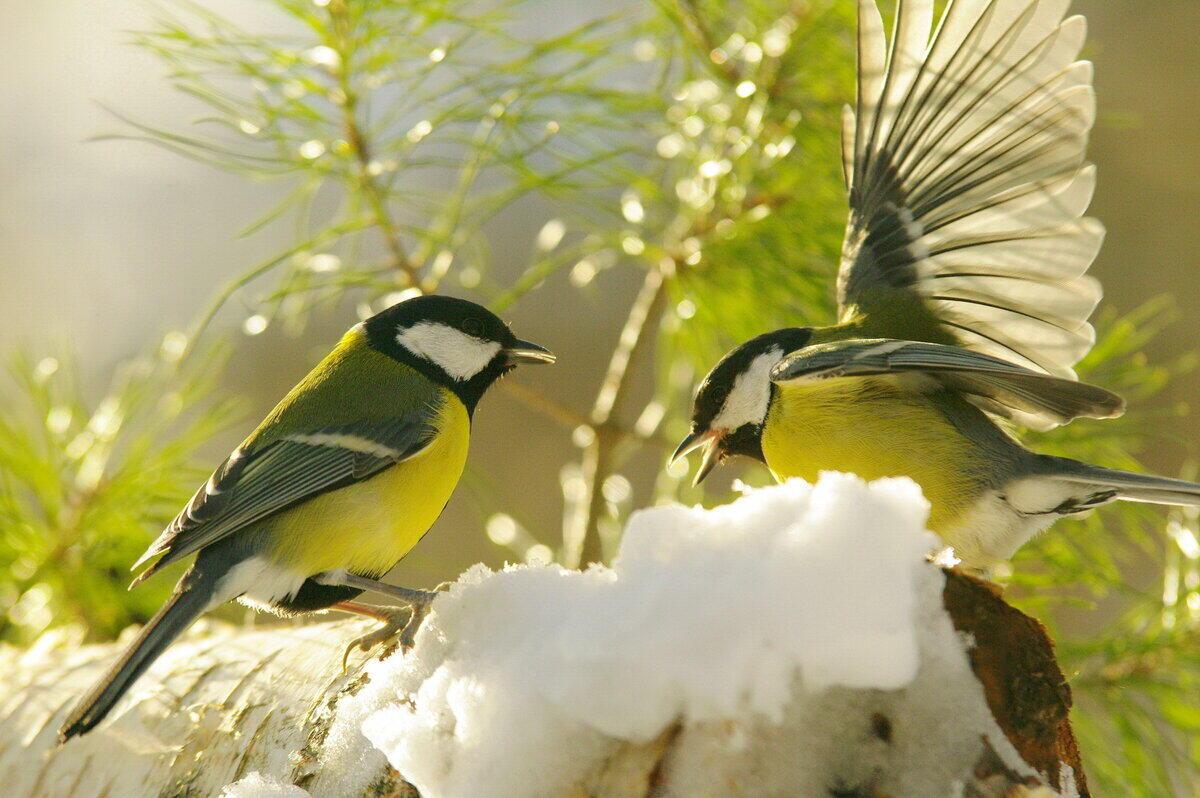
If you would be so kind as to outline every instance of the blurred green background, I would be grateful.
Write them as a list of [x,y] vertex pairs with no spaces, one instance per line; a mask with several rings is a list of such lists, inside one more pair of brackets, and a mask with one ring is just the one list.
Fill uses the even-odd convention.
[[[393,212],[397,238],[426,279],[446,271],[439,289],[496,303],[522,335],[553,347],[560,365],[512,378],[528,390],[491,393],[476,418],[470,473],[436,528],[392,576],[416,587],[450,579],[471,563],[580,557],[579,528],[599,529],[607,549],[628,510],[665,498],[718,501],[738,470],[729,469],[705,497],[661,471],[696,372],[738,339],[787,323],[826,322],[844,207],[838,175],[836,113],[853,94],[850,0],[623,3],[463,3],[223,2],[150,4],[61,0],[52,4],[3,3],[8,37],[0,87],[0,355],[13,363],[0,412],[0,637],[26,643],[53,623],[84,622],[101,638],[152,612],[169,584],[123,594],[124,569],[211,468],[372,302],[377,309],[406,286],[369,208],[371,178]],[[1187,362],[1197,345],[1200,162],[1194,112],[1200,99],[1200,1],[1076,0],[1074,11],[1087,15],[1101,111],[1090,154],[1102,176],[1093,211],[1110,229],[1094,273],[1105,283],[1104,352],[1088,363],[1094,379],[1131,395],[1130,418],[1116,425],[1074,425],[1044,445],[1107,462],[1174,474],[1185,468],[1200,432],[1196,416],[1184,412],[1200,384]],[[1086,717],[1082,729],[1091,767],[1109,787],[1141,774],[1146,795],[1189,794],[1198,783],[1196,618],[1200,617],[1200,576],[1186,536],[1195,520],[1133,510],[1091,519],[1024,553],[1012,593],[1055,628]],[[672,266],[612,420],[586,427],[630,309],[666,260]],[[221,306],[198,345],[188,334],[223,287],[260,263],[271,268]],[[344,125],[346,87],[374,149],[357,153]],[[705,186],[681,183],[726,160],[731,164]],[[326,236],[331,224],[366,218],[365,228]],[[601,456],[602,485],[588,485],[589,457]],[[272,206],[287,201],[278,219],[247,232]],[[323,48],[356,53],[332,69]],[[478,136],[490,114],[499,131],[482,145]],[[600,495],[587,522],[588,488]],[[467,178],[462,163],[486,164]]]

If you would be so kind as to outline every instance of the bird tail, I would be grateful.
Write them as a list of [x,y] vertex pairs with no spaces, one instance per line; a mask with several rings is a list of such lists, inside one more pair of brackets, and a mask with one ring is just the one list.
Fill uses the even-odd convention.
[[85,695],[81,697],[64,721],[59,731],[60,743],[88,732],[103,720],[120,699],[172,641],[178,637],[207,607],[213,591],[209,583],[201,579],[199,584],[181,586],[160,610],[143,628],[135,641]]
[[1116,492],[1115,498],[1137,502],[1168,505],[1191,506],[1200,506],[1200,484],[1178,479],[1107,469],[1071,461],[1061,461],[1070,466],[1066,473],[1056,473],[1054,477],[1067,482]]

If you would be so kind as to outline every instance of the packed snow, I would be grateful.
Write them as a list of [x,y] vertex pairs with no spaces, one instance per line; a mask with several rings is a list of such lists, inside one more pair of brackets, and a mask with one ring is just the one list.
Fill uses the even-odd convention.
[[354,774],[378,772],[380,754],[427,798],[553,796],[581,783],[625,743],[644,743],[678,725],[670,763],[672,796],[727,795],[729,783],[754,796],[757,784],[794,784],[805,795],[871,784],[887,795],[955,795],[978,759],[985,736],[1014,770],[1032,775],[995,725],[965,656],[966,644],[942,609],[943,573],[926,559],[941,544],[925,527],[929,506],[911,480],[891,479],[868,484],[853,476],[830,473],[813,486],[800,481],[754,491],[716,510],[665,506],[634,514],[612,567],[578,572],[551,566],[513,566],[497,573],[476,565],[438,600],[411,653],[371,664],[369,683],[353,697],[344,697],[326,744],[352,795],[362,789]]
[[302,788],[282,781],[273,777],[256,772],[251,772],[246,776],[233,783],[226,786],[221,793],[221,798],[311,798],[309,793]]

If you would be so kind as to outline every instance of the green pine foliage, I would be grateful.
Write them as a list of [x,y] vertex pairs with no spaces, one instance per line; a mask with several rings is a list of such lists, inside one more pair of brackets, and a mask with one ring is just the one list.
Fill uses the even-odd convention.
[[[253,268],[218,293],[210,312],[253,281],[266,282],[252,330],[278,318],[301,319],[314,305],[353,293],[367,311],[395,303],[407,291],[436,291],[449,277],[465,288],[500,289],[484,283],[491,257],[482,229],[521,198],[538,191],[581,218],[613,217],[612,204],[598,202],[605,189],[625,184],[635,176],[629,157],[635,135],[661,105],[657,95],[622,87],[652,76],[650,64],[630,70],[632,25],[620,15],[596,18],[540,39],[528,39],[518,32],[526,3],[372,1],[277,2],[279,35],[251,33],[194,2],[168,5],[157,28],[135,34],[134,42],[164,61],[174,87],[197,100],[203,115],[182,131],[126,119],[127,129],[114,137],[141,139],[186,157],[246,176],[285,180],[290,188],[283,200],[240,231],[249,235],[270,224],[292,224],[296,244]],[[569,257],[574,249],[552,254],[543,250],[528,269],[540,275]]]
[[30,643],[50,625],[81,624],[96,639],[112,638],[130,623],[148,620],[165,598],[171,584],[163,580],[145,590],[126,592],[130,565],[187,500],[210,468],[197,454],[207,440],[238,417],[237,401],[216,399],[213,389],[225,355],[210,348],[184,359],[187,338],[176,332],[166,335],[157,349],[122,366],[99,401],[91,401],[78,386],[77,369],[68,354],[35,359],[18,352],[7,369],[0,415],[0,608],[0,640]]
[[[1019,605],[1049,625],[1078,707],[1072,718],[1099,793],[1152,796],[1200,794],[1200,584],[1200,526],[1196,512],[1122,503],[1080,520],[1061,523],[1025,548],[1015,560],[1010,581]],[[1137,454],[1148,447],[1169,443],[1165,436],[1182,407],[1155,415],[1147,411],[1150,401],[1174,376],[1195,366],[1194,352],[1171,363],[1150,365],[1141,351],[1176,317],[1169,302],[1160,299],[1124,317],[1101,314],[1102,339],[1078,369],[1085,380],[1109,387],[1126,397],[1134,410],[1120,420],[1105,422],[1083,421],[1035,438],[1038,450],[1138,471]]]
[[[664,448],[684,433],[693,383],[725,350],[751,335],[784,326],[833,320],[833,282],[846,210],[839,155],[840,111],[854,91],[854,4],[843,0],[667,0],[602,8],[591,18],[531,25],[547,6],[519,0],[268,0],[278,16],[270,34],[243,28],[189,0],[169,0],[155,28],[134,34],[134,43],[161,58],[173,86],[195,99],[200,115],[190,125],[125,119],[116,137],[135,138],[248,178],[283,181],[287,196],[238,233],[287,224],[292,244],[215,291],[189,328],[123,371],[100,402],[90,403],[74,384],[68,357],[16,356],[0,419],[0,638],[26,643],[52,623],[84,623],[98,639],[150,614],[166,583],[126,594],[126,568],[205,474],[196,449],[234,413],[229,399],[215,394],[210,319],[233,297],[252,309],[244,330],[253,334],[276,322],[299,326],[316,306],[351,300],[365,315],[416,291],[472,290],[499,311],[511,308],[560,271],[585,295],[606,269],[630,270],[644,280],[592,408],[564,407],[538,395],[513,395],[560,424],[582,453],[562,470],[564,529],[531,529],[519,522],[521,507],[488,506],[487,534],[519,559],[578,563],[610,554],[635,497],[722,501],[688,487],[686,471],[663,472],[645,486],[625,474],[634,454]],[[1150,796],[1200,793],[1200,553],[1196,517],[1126,506],[1058,527],[1022,552],[1008,578],[1012,597],[1051,627],[1079,706],[1075,719],[1097,793]],[[1125,394],[1137,411],[1117,422],[1081,422],[1030,440],[1043,450],[1129,468],[1170,421],[1145,414],[1147,402],[1193,360],[1151,365],[1140,352],[1164,328],[1167,308],[1157,303],[1126,317],[1102,317],[1100,342],[1083,366],[1084,377]],[[517,275],[500,271],[486,231],[513,208],[546,212],[545,223]],[[638,407],[629,386],[640,371],[654,375],[654,396]],[[491,495],[485,474],[465,478],[474,495]]]

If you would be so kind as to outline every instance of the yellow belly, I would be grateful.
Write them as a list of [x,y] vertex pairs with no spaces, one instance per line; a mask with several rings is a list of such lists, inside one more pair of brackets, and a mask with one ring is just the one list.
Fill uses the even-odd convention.
[[908,475],[919,485],[932,506],[930,528],[941,533],[969,511],[978,490],[973,477],[955,464],[971,463],[970,443],[926,400],[880,380],[832,380],[815,386],[779,385],[761,440],[766,463],[778,481],[798,477],[813,482],[823,470],[854,473],[867,480]]
[[311,574],[340,568],[366,575],[382,575],[396,565],[417,543],[437,519],[460,479],[468,454],[470,425],[466,410],[458,399],[448,395],[435,426],[441,431],[431,445],[417,457],[395,465],[369,479],[317,497],[274,518],[265,554],[276,564]]

